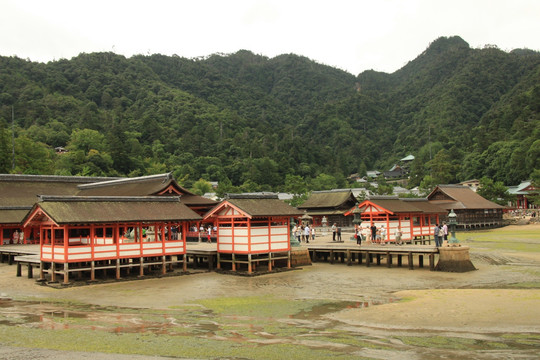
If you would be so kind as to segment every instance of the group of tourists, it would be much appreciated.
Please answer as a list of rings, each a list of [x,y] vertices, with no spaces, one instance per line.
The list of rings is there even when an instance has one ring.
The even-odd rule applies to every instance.
[[[361,245],[362,241],[365,241],[366,244],[373,244],[386,245],[386,243],[390,241],[387,237],[387,230],[384,225],[377,227],[374,223],[370,226],[363,227],[356,225],[354,235],[358,245]],[[401,229],[398,225],[394,233],[395,242],[393,243],[396,245],[403,245],[402,236],[403,234]]]
[[[24,244],[24,233],[21,229],[20,233],[17,229],[12,233],[11,239],[5,238],[4,241],[4,245],[6,245],[10,243],[13,244]]]
[[[442,226],[441,226],[437,223],[434,228],[433,230],[436,248],[442,246],[442,242],[447,240],[448,233],[448,229],[447,225],[444,221]]]
[[[341,242],[342,241],[341,232],[341,227],[340,227],[336,225],[338,224],[334,223],[331,228],[332,232],[332,240]]]
[[[315,239],[315,235],[316,231],[314,226],[309,227],[311,226],[308,224],[303,224],[299,225],[295,225],[293,228],[292,232],[299,242],[305,241],[303,242],[308,243],[309,243],[310,238],[313,242]]]

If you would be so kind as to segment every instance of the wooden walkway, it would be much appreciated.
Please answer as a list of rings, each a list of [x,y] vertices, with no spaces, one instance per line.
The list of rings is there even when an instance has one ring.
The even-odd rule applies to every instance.
[[[337,262],[344,263],[350,266],[354,264],[364,265],[368,268],[372,265],[381,265],[402,267],[405,261],[408,269],[413,270],[415,266],[423,269],[425,260],[429,261],[429,270],[435,270],[435,256],[439,251],[434,245],[418,245],[408,244],[399,246],[392,244],[383,245],[365,244],[358,246],[354,241],[334,242],[324,238],[320,238],[308,244],[302,243],[300,247],[294,247],[290,250],[301,249],[307,249],[313,263],[320,261],[326,261],[333,264]],[[165,264],[172,270],[173,263],[182,264],[184,271],[188,265],[194,269],[207,268],[210,272],[216,268],[219,260],[216,243],[196,242],[186,242],[186,256],[176,260],[168,259]],[[40,271],[41,262],[39,255],[40,245],[2,245],[0,249],[0,262],[17,265],[17,276],[22,276],[22,267],[27,266],[27,278],[33,278],[35,269]],[[165,266],[163,259],[146,259],[142,261],[135,259],[117,264],[112,263],[102,264],[96,264],[95,268],[77,267],[69,268],[70,272],[80,272],[88,270],[104,270],[116,268],[130,268],[139,268],[151,266]],[[55,274],[61,275],[65,272],[63,268],[54,269]],[[45,269],[45,273],[51,273],[53,269]]]
[[[40,245],[4,245],[0,247],[0,263],[16,264],[18,277],[22,276],[22,267],[26,265],[28,278],[33,278],[35,268],[39,271],[41,264],[39,253],[40,249]],[[214,243],[192,243],[188,242],[186,248],[185,262],[186,266],[189,264],[195,269],[207,267],[210,272],[216,267],[217,255],[217,245]],[[69,272],[74,272],[102,270],[117,268],[139,268],[142,266],[158,266],[163,265],[162,259],[152,259],[148,258],[142,263],[136,259],[121,259],[122,261],[117,267],[115,260],[99,262],[95,262],[93,269],[89,267],[78,267],[74,266],[69,268]],[[176,261],[169,259],[166,262],[170,270],[173,263],[184,263],[184,259]],[[64,267],[54,269],[55,274],[60,275],[64,274]],[[51,273],[52,269],[45,269],[45,273]]]
[[[408,265],[408,269],[413,270],[415,265],[415,259],[418,267],[423,268],[425,257],[429,262],[429,269],[433,271],[435,268],[435,255],[438,254],[438,250],[435,246],[423,245],[396,245],[392,244],[382,245],[359,245],[347,243],[331,243],[305,244],[310,254],[312,262],[323,261],[327,261],[333,264],[337,262],[345,263],[350,266],[354,264],[365,264],[366,268],[374,264],[380,265],[384,262],[390,269],[394,264],[399,267],[403,267],[403,260],[405,259]]]

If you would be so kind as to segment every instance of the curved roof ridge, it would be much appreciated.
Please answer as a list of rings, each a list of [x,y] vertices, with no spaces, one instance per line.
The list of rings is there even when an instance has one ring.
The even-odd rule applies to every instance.
[[[158,179],[163,178],[163,182],[165,182],[172,179],[172,172],[161,174],[143,176],[131,178],[124,178],[116,179],[105,181],[97,182],[89,184],[82,184],[77,187],[80,189],[87,189],[108,186],[129,183],[150,181]]]
[[[40,201],[43,202],[112,202],[125,202],[142,201],[165,202],[180,201],[180,196],[82,196],[60,195],[38,195]]]

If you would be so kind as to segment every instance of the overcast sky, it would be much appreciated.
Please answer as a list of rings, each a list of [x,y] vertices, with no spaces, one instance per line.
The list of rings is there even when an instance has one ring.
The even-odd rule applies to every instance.
[[[482,47],[488,43],[507,51],[517,48],[540,50],[540,0],[336,0],[327,1],[277,0],[146,0],[0,0],[0,55],[21,57],[43,62],[73,57],[82,52],[110,51],[127,56],[158,53],[191,58],[218,53],[234,53],[242,48],[269,57],[287,53],[302,55],[318,62],[345,70],[355,75],[365,70],[371,69],[392,73],[416,57],[440,36],[460,36],[472,47]]]

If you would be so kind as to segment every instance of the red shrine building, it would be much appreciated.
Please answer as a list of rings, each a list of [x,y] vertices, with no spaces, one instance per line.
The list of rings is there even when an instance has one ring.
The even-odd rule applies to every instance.
[[[42,195],[23,221],[23,227],[37,229],[40,247],[41,273],[40,278],[44,279],[44,272],[48,272],[53,282],[58,274],[63,275],[63,282],[68,284],[70,272],[90,271],[90,280],[95,279],[95,270],[104,269],[116,269],[116,279],[120,278],[120,269],[126,267],[138,267],[142,277],[144,265],[161,265],[162,273],[165,274],[167,265],[181,262],[185,271],[185,236],[189,221],[201,220],[200,216],[181,202],[179,197],[114,197],[48,196]]]
[[[23,219],[38,200],[38,196],[44,195],[92,197],[108,196],[116,198],[154,196],[165,197],[172,196],[181,198],[181,203],[201,216],[217,204],[217,202],[192,193],[178,184],[173,177],[171,173],[131,178],[116,178],[44,175],[12,175],[0,174],[0,245],[22,243],[20,244],[39,243],[39,234],[36,227],[28,226],[22,227]],[[17,239],[13,239],[16,234]]]
[[[265,262],[271,272],[273,260],[287,259],[287,264],[290,268],[290,218],[301,215],[300,211],[278,199],[278,195],[268,194],[229,194],[224,200],[205,215],[203,220],[211,222],[217,227],[218,269],[222,263],[230,263],[234,272],[239,264],[246,264],[250,274],[259,262]]]
[[[379,229],[384,228],[386,232],[386,241],[395,242],[395,231],[400,227],[402,234],[402,240],[406,242],[411,242],[415,239],[421,239],[433,237],[433,229],[436,224],[441,224],[442,217],[446,217],[447,211],[431,203],[426,199],[418,198],[399,198],[396,196],[372,196],[356,206],[360,211],[361,227],[364,228],[374,225]],[[345,214],[351,217],[353,208]]]

